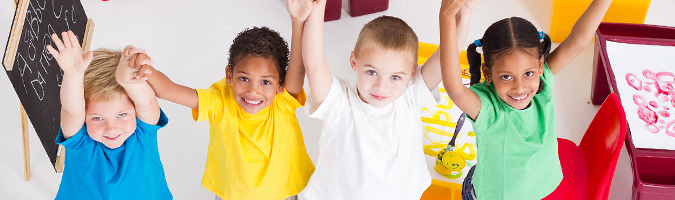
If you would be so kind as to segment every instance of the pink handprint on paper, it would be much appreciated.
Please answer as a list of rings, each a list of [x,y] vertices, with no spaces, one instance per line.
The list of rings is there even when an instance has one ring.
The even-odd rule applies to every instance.
[[[639,106],[638,111],[637,109],[638,115],[638,117],[646,123],[645,127],[651,132],[653,133],[657,133],[661,130],[657,127],[656,123],[657,123],[659,117],[656,113],[649,108],[647,102],[646,104],[645,99],[643,96],[635,94],[633,97],[634,102]]]
[[[641,79],[633,73],[626,74],[625,78],[628,85],[641,93],[652,93],[657,100],[658,101],[650,101],[641,94],[633,94],[633,102],[638,106],[637,111],[638,117],[645,122],[645,126],[647,130],[655,134],[665,130],[665,133],[670,136],[675,137],[675,120],[667,123],[665,120],[670,117],[669,111],[671,106],[675,107],[675,87],[672,85],[675,84],[675,75],[671,72],[660,72],[656,73],[648,69],[646,69],[641,73],[646,80]]]
[[[666,111],[658,111],[658,114],[663,117],[666,118],[667,118],[671,115]]]
[[[654,94],[657,99],[663,102],[666,102],[675,95],[675,89],[672,84],[675,82],[675,75],[670,72],[663,72],[655,73],[647,69],[647,70],[643,71],[643,75],[648,79],[652,80],[656,91]]]
[[[666,134],[670,136],[675,137],[675,126],[672,125],[675,125],[675,121],[671,121],[671,122],[667,124],[665,128],[666,132]]]
[[[642,81],[635,76],[634,74],[630,73],[629,72],[626,76],[626,80],[629,85],[635,89],[639,91],[642,87]]]

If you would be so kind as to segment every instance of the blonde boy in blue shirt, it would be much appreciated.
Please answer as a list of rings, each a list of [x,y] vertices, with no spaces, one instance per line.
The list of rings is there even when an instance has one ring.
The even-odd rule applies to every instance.
[[[128,48],[123,52],[100,49],[91,52],[83,53],[76,36],[69,31],[62,34],[63,42],[53,33],[52,37],[58,51],[51,46],[46,46],[64,72],[61,90],[61,129],[55,142],[64,145],[68,152],[65,161],[65,166],[62,179],[56,199],[173,199],[166,182],[157,144],[157,130],[169,122],[165,115],[161,112],[152,89],[145,81],[134,78],[135,68],[128,68],[127,64],[138,65],[152,63],[142,50]],[[131,62],[125,59],[130,58]]]

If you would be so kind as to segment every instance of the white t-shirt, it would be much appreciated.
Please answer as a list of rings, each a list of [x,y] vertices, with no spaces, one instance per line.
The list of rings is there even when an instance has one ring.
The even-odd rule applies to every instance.
[[[421,69],[418,68],[412,80],[408,83],[402,96],[383,108],[376,108],[363,102],[358,96],[355,86],[349,86],[347,82],[333,77],[333,83],[327,96],[320,106],[312,105],[311,94],[304,109],[309,116],[323,120],[324,125],[320,138],[320,153],[314,174],[310,178],[307,187],[298,195],[300,199],[322,200],[367,199],[414,199],[418,200],[431,183],[431,179],[423,153],[423,129],[421,123],[421,108],[437,104],[440,95],[437,88],[434,94],[429,90],[421,76]],[[310,113],[315,108],[314,112]]]

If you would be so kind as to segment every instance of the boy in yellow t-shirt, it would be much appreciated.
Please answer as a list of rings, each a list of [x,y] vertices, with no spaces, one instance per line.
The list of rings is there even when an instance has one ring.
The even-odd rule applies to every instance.
[[[314,166],[306,151],[302,134],[295,114],[296,108],[304,106],[306,96],[302,88],[304,81],[304,69],[300,52],[303,23],[293,19],[292,52],[289,60],[289,52],[287,44],[279,34],[266,27],[247,29],[238,34],[231,46],[225,78],[215,83],[208,89],[194,89],[173,83],[167,76],[149,66],[140,67],[137,78],[146,78],[158,97],[192,108],[195,121],[207,120],[210,124],[210,140],[202,185],[223,199],[296,199],[296,195],[304,188],[314,170]]]

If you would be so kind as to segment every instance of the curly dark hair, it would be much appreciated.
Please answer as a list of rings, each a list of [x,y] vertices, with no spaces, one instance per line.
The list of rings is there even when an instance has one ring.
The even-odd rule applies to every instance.
[[[287,67],[289,62],[289,50],[287,42],[281,37],[279,33],[263,26],[264,27],[258,27],[248,28],[238,34],[230,47],[229,52],[228,64],[229,66],[229,74],[233,74],[234,69],[233,69],[237,62],[246,57],[251,55],[264,57],[265,58],[272,58],[276,65],[279,76],[279,84],[283,84]]]

